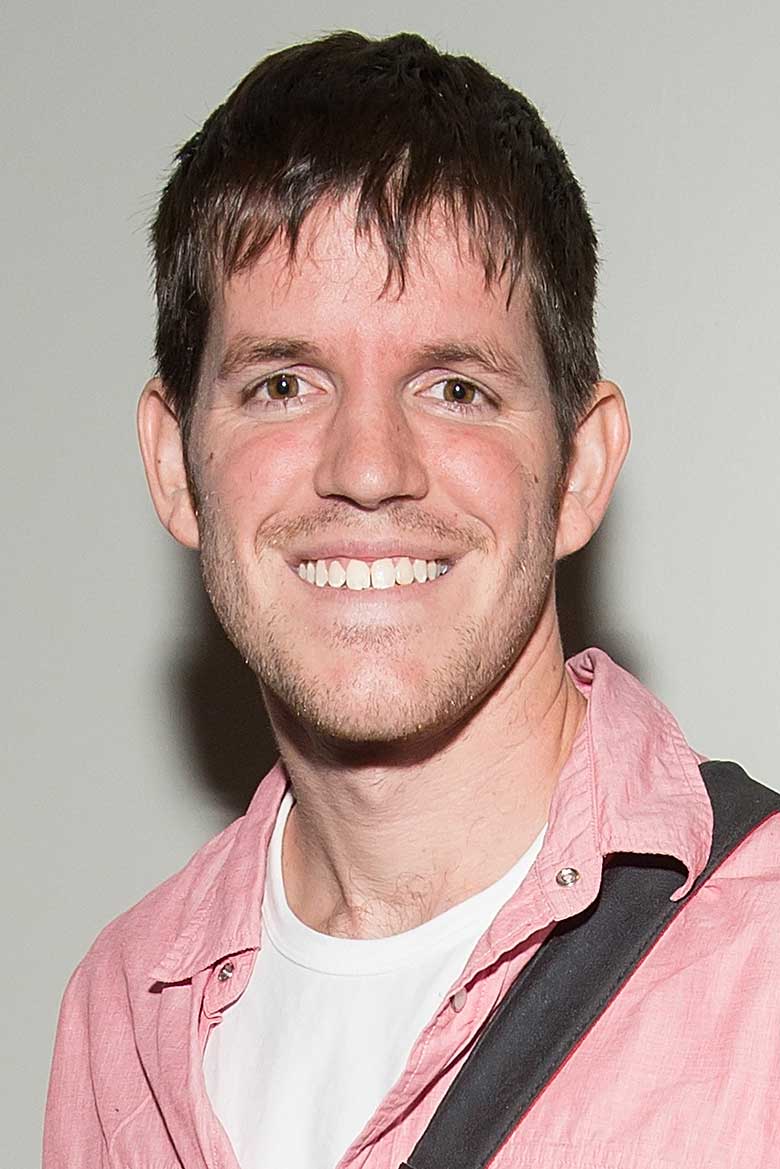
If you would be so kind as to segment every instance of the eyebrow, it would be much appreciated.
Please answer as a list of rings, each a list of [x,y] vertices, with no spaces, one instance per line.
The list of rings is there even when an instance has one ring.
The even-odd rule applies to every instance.
[[[252,366],[269,363],[327,365],[322,348],[302,338],[286,337],[268,337],[241,335],[230,343],[220,363],[217,375],[218,380],[225,381]],[[520,358],[509,353],[497,342],[482,338],[479,342],[443,341],[424,345],[412,353],[412,364],[424,367],[444,367],[467,364],[509,380],[526,382],[527,372]]]
[[[303,339],[287,337],[262,337],[242,335],[230,343],[220,363],[217,375],[218,380],[225,381],[251,366],[274,362],[294,364],[323,364],[323,351],[316,345]]]
[[[477,343],[445,342],[423,346],[417,353],[420,363],[429,366],[447,366],[468,364],[479,368],[488,373],[498,375],[507,379],[525,381],[527,377],[527,372],[521,359],[509,353],[500,345],[494,341],[484,339]]]

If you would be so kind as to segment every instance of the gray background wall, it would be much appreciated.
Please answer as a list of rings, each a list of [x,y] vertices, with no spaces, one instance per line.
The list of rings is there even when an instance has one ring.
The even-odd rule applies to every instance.
[[[600,336],[604,367],[627,391],[635,430],[635,446],[608,524],[589,555],[567,569],[567,623],[572,640],[598,639],[671,705],[694,744],[709,755],[735,756],[770,783],[778,783],[777,666],[780,647],[776,448],[780,431],[777,324],[780,308],[778,5],[729,2],[454,3],[441,0],[282,5],[101,2],[26,4],[13,0],[2,19],[2,366],[3,570],[3,908],[6,945],[2,968],[2,1165],[34,1166],[56,1009],[66,977],[101,926],[176,867],[241,808],[270,754],[251,682],[224,645],[201,602],[193,559],[171,545],[151,514],[135,446],[133,404],[150,368],[152,318],[144,231],[171,154],[255,60],[274,48],[340,26],[377,34],[409,28],[480,58],[533,98],[563,142],[586,189],[602,241]]]

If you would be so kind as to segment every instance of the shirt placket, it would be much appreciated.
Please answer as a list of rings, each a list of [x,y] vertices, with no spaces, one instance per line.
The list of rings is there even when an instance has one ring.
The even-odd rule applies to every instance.
[[[501,913],[478,945],[465,969],[413,1048],[405,1071],[339,1163],[337,1169],[370,1169],[375,1163],[372,1154],[388,1142],[387,1154],[379,1157],[375,1164],[391,1169],[404,1158],[395,1156],[394,1150],[400,1146],[404,1155],[410,1152],[490,1016],[513,981],[537,951],[556,923],[580,912],[597,896],[601,874],[601,857],[565,851],[563,864],[558,852],[548,853],[543,865],[536,866],[528,876],[510,910]]]
[[[206,1087],[203,1058],[208,1037],[213,1027],[218,1025],[223,1012],[240,997],[249,982],[257,951],[249,950],[224,957],[213,966],[194,975],[190,987],[190,1008],[187,1044],[189,1058],[184,1078],[186,1100],[180,1104],[170,1095],[165,1118],[178,1152],[189,1169],[197,1165],[203,1169],[241,1169],[229,1139],[214,1111]],[[172,1043],[170,1034],[160,1034],[160,1052],[181,1050],[181,1043]],[[174,1078],[173,1069],[163,1070],[163,1080],[169,1088],[176,1083],[181,1094],[182,1074]],[[163,996],[173,988],[164,988]]]

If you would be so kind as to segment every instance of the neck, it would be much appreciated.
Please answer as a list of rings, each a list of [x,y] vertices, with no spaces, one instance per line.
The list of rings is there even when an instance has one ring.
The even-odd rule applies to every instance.
[[[510,672],[463,724],[433,747],[373,745],[369,759],[353,750],[338,751],[295,723],[266,695],[269,711],[296,801],[285,831],[283,862],[285,889],[291,909],[302,921],[321,932],[348,937],[381,937],[415,927],[494,882],[516,862],[545,824],[553,790],[582,719],[586,704],[566,672],[555,615],[550,609]]]

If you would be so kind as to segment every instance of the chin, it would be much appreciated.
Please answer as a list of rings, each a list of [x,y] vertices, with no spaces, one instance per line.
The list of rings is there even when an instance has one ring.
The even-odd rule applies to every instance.
[[[386,664],[379,669],[374,661],[361,670],[353,665],[340,679],[334,673],[324,677],[305,671],[262,671],[258,676],[271,712],[281,704],[295,720],[303,722],[325,738],[346,743],[359,744],[405,742],[445,728],[452,723],[454,711],[451,689],[443,699],[432,680],[424,676],[424,671],[419,663],[402,671]]]
[[[321,654],[311,664],[312,652],[289,654],[276,642],[275,652],[259,655],[250,661],[260,683],[272,722],[280,720],[288,724],[304,724],[320,738],[337,745],[422,744],[453,732],[497,683],[510,663],[492,655],[475,655],[471,639],[455,639],[451,646],[439,645],[439,653],[418,644],[412,652],[387,652],[378,659],[375,651],[341,653],[331,650],[329,668],[323,670]]]
[[[515,665],[531,637],[551,589],[552,560],[529,573],[520,562],[498,605],[482,604],[477,612],[446,627],[424,628],[419,625],[335,625],[323,633],[320,628],[301,629],[282,605],[272,602],[258,613],[243,579],[224,574],[224,558],[204,557],[204,580],[222,626],[260,682],[272,723],[283,722],[294,737],[294,722],[337,744],[421,743],[455,731]]]

